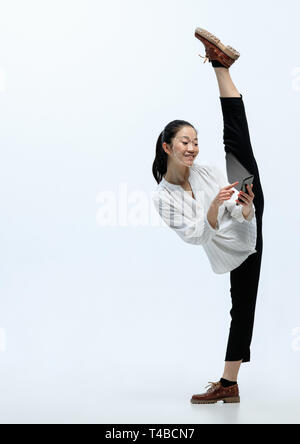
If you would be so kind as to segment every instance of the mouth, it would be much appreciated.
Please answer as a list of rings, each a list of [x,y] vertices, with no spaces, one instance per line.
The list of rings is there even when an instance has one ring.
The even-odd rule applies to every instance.
[[[185,155],[183,156],[189,160],[192,160],[197,156],[193,155]]]

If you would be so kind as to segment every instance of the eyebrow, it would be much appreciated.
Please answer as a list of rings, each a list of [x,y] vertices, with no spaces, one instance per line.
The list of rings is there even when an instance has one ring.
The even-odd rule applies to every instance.
[[[182,136],[180,137],[188,138],[189,140],[189,137],[187,136]],[[198,137],[195,137],[194,140],[198,140]]]

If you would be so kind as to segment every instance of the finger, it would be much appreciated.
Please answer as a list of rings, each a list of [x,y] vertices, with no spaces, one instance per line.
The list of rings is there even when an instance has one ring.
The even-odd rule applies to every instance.
[[[238,199],[236,202],[242,203],[240,204],[247,207],[249,207],[249,204],[251,204],[247,201],[242,198],[244,197],[240,197],[240,198],[242,201],[243,202],[239,202]]]
[[[239,193],[242,193],[246,198],[247,196],[251,198],[252,194],[254,197],[254,195],[248,185],[247,184],[248,190],[248,192],[245,192],[241,190],[240,191]]]
[[[222,188],[221,193],[225,193],[225,194],[227,193],[230,194],[228,193],[232,194],[236,191],[234,190],[227,189],[223,189]]]
[[[223,189],[227,190],[225,189],[229,189],[237,185],[239,182],[235,182],[235,183],[229,185],[223,188]]]
[[[220,195],[230,195],[234,194],[234,190],[224,190],[224,189],[220,191]]]
[[[253,185],[252,183],[251,190],[250,191],[252,196],[254,196],[253,189]]]
[[[236,200],[237,203],[241,205],[248,206],[248,204],[242,201],[238,200]]]
[[[252,202],[252,198],[247,194],[241,191],[239,195],[239,196],[243,196],[246,200],[250,202],[251,200]]]
[[[243,193],[244,197],[250,202],[248,203],[253,202],[255,196],[252,192],[251,195],[247,194],[248,193]]]
[[[222,193],[220,196],[220,198],[225,199],[231,199],[231,198],[233,194],[234,193],[230,193],[226,192],[227,193]]]
[[[251,188],[248,184],[247,187],[248,190],[250,195],[252,196],[253,195],[254,196],[252,189],[253,191],[253,184],[251,184]]]
[[[240,201],[241,199],[242,202],[246,202],[244,198],[242,198],[244,197],[239,195],[239,199],[236,200],[236,202]],[[248,205],[248,202],[247,203]]]

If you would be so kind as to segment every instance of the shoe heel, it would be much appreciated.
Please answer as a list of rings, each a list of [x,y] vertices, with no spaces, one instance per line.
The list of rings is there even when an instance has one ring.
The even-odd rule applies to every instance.
[[[228,45],[226,48],[226,51],[223,51],[234,60],[236,60],[240,57],[240,53],[235,49],[232,47]]]
[[[227,398],[222,401],[225,403],[240,403],[240,397],[230,397],[232,398]]]

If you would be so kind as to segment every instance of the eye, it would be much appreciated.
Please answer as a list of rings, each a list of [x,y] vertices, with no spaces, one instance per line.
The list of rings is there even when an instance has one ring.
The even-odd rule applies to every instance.
[[[185,145],[188,145],[188,143],[186,142],[181,142]],[[193,145],[198,147],[198,143],[196,143]]]

